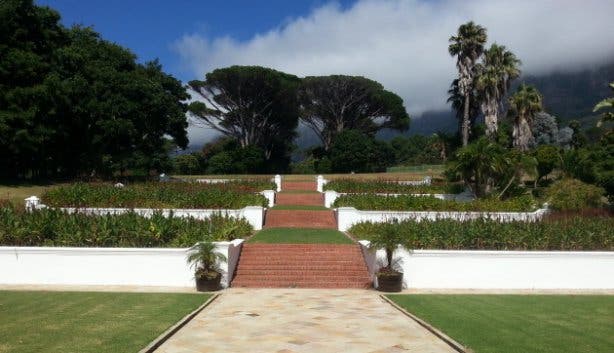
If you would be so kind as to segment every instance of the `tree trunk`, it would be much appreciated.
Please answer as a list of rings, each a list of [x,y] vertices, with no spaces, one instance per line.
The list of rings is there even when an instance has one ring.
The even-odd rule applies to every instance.
[[[530,148],[533,143],[533,137],[531,129],[527,119],[523,116],[519,116],[514,125],[513,132],[513,143],[515,147],[522,151],[526,151]]]
[[[469,135],[470,122],[469,117],[469,111],[470,99],[469,92],[466,92],[465,96],[464,97],[465,102],[464,103],[464,108],[462,125],[462,129],[461,133],[462,137],[462,141],[463,147],[468,145]]]
[[[498,128],[497,105],[496,101],[489,101],[484,105],[482,106],[485,117],[486,133],[487,137],[493,140],[496,138]]]

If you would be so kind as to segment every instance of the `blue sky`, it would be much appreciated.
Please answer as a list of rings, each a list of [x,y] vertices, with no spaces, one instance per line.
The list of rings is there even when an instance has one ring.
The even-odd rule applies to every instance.
[[[304,16],[328,2],[324,0],[268,0],[264,1],[244,0],[182,0],[178,1],[166,0],[35,0],[40,5],[47,5],[59,11],[62,16],[62,22],[66,25],[81,24],[94,27],[104,38],[118,43],[129,48],[136,53],[141,61],[159,58],[165,69],[179,78],[185,81],[195,78],[193,73],[181,65],[179,56],[173,49],[173,43],[183,36],[189,34],[196,34],[212,38],[228,36],[239,41],[246,41],[257,33],[264,32],[288,22],[297,17]],[[354,1],[334,1],[344,8]]]

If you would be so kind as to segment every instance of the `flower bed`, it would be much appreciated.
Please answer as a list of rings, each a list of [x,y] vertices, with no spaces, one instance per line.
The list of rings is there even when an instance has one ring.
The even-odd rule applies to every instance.
[[[98,183],[80,183],[54,188],[46,192],[42,197],[43,203],[52,207],[111,207],[134,208],[193,208],[239,209],[248,206],[267,206],[268,202],[265,197],[255,192],[274,187],[274,183],[259,181],[231,181],[226,183],[214,184],[184,183],[140,183],[127,185],[123,187],[116,187],[110,184]]]
[[[610,251],[614,250],[614,239],[611,234],[614,227],[614,218],[606,217],[589,218],[575,217],[571,219],[534,222],[516,222],[502,223],[495,221],[482,219],[467,221],[441,220],[434,221],[424,220],[419,222],[411,221],[405,221],[394,223],[360,223],[351,227],[349,231],[355,238],[369,240],[370,236],[382,232],[398,232],[409,239],[412,249],[469,250],[605,250]]]
[[[339,179],[330,181],[324,185],[324,190],[332,190],[341,193],[383,193],[406,194],[456,194],[463,191],[463,186],[460,184],[447,184],[413,185],[401,184],[397,181],[389,180],[365,180],[343,179]]]
[[[226,241],[249,236],[253,229],[247,221],[218,215],[211,216],[208,220],[202,221],[187,218],[165,217],[159,212],[147,218],[131,213],[116,215],[93,216],[82,214],[68,214],[58,210],[46,209],[27,212],[8,207],[0,209],[0,246],[56,246],[91,247],[188,247],[206,237],[211,241]]]
[[[396,196],[376,195],[360,194],[349,194],[339,196],[333,204],[334,207],[353,207],[359,210],[379,210],[402,211],[450,211],[469,212],[473,211],[484,212],[526,212],[535,210],[537,205],[534,199],[529,196],[525,196],[501,201],[496,199],[480,199],[469,202],[461,202],[453,200],[444,200],[433,197],[425,196],[398,195]]]

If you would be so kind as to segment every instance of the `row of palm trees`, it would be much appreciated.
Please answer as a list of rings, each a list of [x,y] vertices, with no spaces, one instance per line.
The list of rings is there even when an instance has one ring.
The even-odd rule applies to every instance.
[[[449,53],[457,59],[456,65],[459,75],[453,82],[449,91],[450,96],[448,100],[456,111],[459,119],[459,128],[463,147],[468,144],[471,127],[480,111],[484,116],[487,136],[491,139],[496,139],[499,123],[504,111],[504,101],[513,80],[519,77],[521,61],[509,50],[505,46],[494,43],[488,48],[484,48],[487,41],[487,32],[485,28],[471,21],[460,26],[456,35],[449,37]],[[542,110],[542,97],[534,87],[521,85],[516,93],[509,98],[509,108],[514,117],[514,123],[513,136],[514,146],[521,150],[527,150],[532,143],[531,120],[534,114]]]

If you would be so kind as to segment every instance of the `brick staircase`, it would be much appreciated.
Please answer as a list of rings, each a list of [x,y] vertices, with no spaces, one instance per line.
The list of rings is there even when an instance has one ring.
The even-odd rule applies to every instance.
[[[282,184],[282,191],[315,191],[317,190],[317,186],[315,182],[289,182],[283,181]]]
[[[359,245],[315,244],[248,244],[243,245],[234,280],[230,283],[232,287],[277,288],[367,288],[371,287],[371,281]]]
[[[287,193],[281,192],[276,195],[276,204],[281,205],[296,205],[323,206],[324,204],[324,199],[323,194],[319,193]]]
[[[310,210],[267,210],[265,218],[264,228],[273,228],[277,227],[292,228],[307,228],[330,229],[337,229],[337,223],[333,210],[327,210],[318,211]]]

